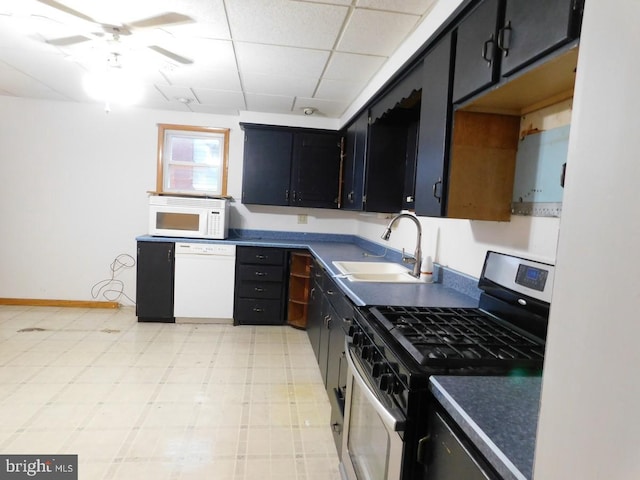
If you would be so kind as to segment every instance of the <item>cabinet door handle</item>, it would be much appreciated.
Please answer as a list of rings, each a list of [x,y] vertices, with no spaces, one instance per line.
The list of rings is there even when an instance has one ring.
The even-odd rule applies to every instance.
[[[339,422],[335,422],[331,424],[332,429],[335,433],[339,433],[342,431],[342,427]]]
[[[504,53],[504,57],[508,56],[509,51],[512,28],[509,20],[504,27],[500,29],[498,37],[498,46]]]
[[[433,195],[438,201],[438,203],[441,203],[441,195],[438,195],[437,190],[439,189],[437,188],[439,184],[442,185],[442,179],[440,179],[434,183],[433,186]]]
[[[333,290],[329,289],[326,291],[327,295],[335,295],[335,292]]]
[[[491,48],[491,58],[487,57],[490,51],[489,47],[490,43],[493,47],[494,39],[494,35],[492,34],[490,38],[486,41],[484,42],[482,50],[482,58],[488,63],[488,67],[491,67],[493,59],[493,54]]]
[[[288,189],[286,190],[285,191],[285,199],[288,203],[290,197],[290,193]]]

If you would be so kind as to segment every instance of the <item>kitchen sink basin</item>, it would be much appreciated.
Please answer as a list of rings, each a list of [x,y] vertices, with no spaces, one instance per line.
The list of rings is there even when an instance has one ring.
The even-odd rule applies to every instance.
[[[334,261],[333,264],[348,280],[356,282],[377,282],[400,283],[423,283],[426,281],[422,278],[416,278],[410,275],[410,270],[396,263],[388,262],[343,261]]]

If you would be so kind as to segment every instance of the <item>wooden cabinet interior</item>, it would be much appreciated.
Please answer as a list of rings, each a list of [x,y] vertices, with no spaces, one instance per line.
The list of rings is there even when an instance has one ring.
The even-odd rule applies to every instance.
[[[492,90],[462,107],[466,111],[501,113],[515,115],[523,115],[573,97],[579,47],[573,45],[572,47],[528,70],[523,74],[514,78],[509,82],[496,89]]]
[[[520,121],[519,116],[459,111],[455,113],[450,163],[449,184],[447,199],[447,216],[454,218],[467,218],[483,220],[510,221],[511,204]]]
[[[290,259],[289,285],[287,319],[288,324],[296,328],[305,329],[307,325],[307,318],[311,285],[311,270],[312,258],[310,254],[303,252],[291,252]]]
[[[517,153],[519,141],[525,133],[520,127],[521,117],[551,105],[555,105],[572,97],[578,53],[578,48],[573,46],[541,64],[533,67],[513,80],[463,106],[454,112],[450,157],[448,190],[446,198],[447,217],[483,220],[510,221],[511,207]]]

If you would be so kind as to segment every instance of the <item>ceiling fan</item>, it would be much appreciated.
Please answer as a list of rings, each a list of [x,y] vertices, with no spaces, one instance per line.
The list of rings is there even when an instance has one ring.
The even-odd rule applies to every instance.
[[[102,23],[74,9],[54,0],[36,0],[41,3],[89,23],[100,28],[99,32],[93,32],[48,40],[47,43],[56,46],[65,47],[84,42],[97,39],[104,39],[105,35],[110,35],[107,39],[116,43],[120,42],[121,38],[129,36],[141,30],[195,22],[191,17],[175,12],[169,12],[125,24],[123,23],[118,25]],[[145,45],[149,49],[181,64],[192,64],[193,60],[166,49],[158,45]]]

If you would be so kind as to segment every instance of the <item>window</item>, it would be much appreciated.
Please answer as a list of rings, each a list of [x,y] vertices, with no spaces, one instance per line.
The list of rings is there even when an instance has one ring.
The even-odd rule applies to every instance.
[[[166,193],[193,194],[211,196],[226,196],[227,181],[229,129],[159,124],[157,187],[157,192]]]

